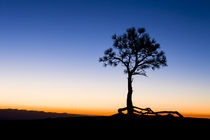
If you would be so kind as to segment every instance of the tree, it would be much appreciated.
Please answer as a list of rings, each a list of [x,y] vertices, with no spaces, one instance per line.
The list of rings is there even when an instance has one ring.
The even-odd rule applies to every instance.
[[[123,109],[128,111],[128,115],[132,115],[135,110],[133,109],[138,107],[133,106],[132,99],[133,88],[132,87],[133,76],[138,75],[147,76],[146,74],[146,70],[149,69],[156,70],[154,69],[159,68],[162,66],[167,66],[166,60],[166,56],[162,50],[160,50],[160,46],[155,40],[150,38],[149,34],[145,33],[145,29],[143,28],[139,28],[136,30],[133,26],[133,28],[126,29],[128,30],[122,35],[118,35],[114,34],[112,37],[113,41],[113,47],[106,50],[103,57],[99,58],[99,62],[103,63],[105,67],[108,65],[112,66],[116,66],[120,64],[125,67],[124,72],[128,77],[128,84],[127,103],[127,107]]]

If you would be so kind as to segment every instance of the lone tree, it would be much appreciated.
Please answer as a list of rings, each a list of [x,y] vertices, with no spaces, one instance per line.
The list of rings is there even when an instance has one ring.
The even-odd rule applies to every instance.
[[[124,72],[124,73],[128,75],[128,86],[127,103],[127,107],[126,107],[120,110],[127,110],[128,115],[130,115],[134,114],[134,108],[139,108],[134,106],[133,107],[132,99],[132,95],[133,91],[132,86],[133,76],[138,75],[147,76],[145,70],[149,69],[156,70],[154,69],[159,68],[162,66],[167,66],[166,59],[164,52],[160,50],[160,46],[155,40],[150,38],[149,34],[145,33],[145,29],[143,28],[138,28],[137,30],[134,28],[129,28],[125,34],[121,35],[117,35],[115,33],[112,37],[113,41],[113,47],[106,50],[103,57],[99,58],[99,62],[105,63],[104,64],[104,66],[110,65],[111,66],[118,66],[116,65],[121,64],[125,67]]]

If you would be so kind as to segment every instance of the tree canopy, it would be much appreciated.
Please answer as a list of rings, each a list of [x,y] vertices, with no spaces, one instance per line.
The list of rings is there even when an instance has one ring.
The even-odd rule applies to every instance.
[[[106,65],[115,66],[121,64],[125,67],[124,72],[127,73],[132,76],[133,75],[140,75],[147,76],[145,70],[150,68],[153,69],[160,68],[160,66],[167,66],[166,59],[164,52],[160,50],[160,45],[153,39],[151,39],[148,33],[146,33],[144,28],[140,28],[136,29],[133,27],[134,28],[130,28],[122,35],[118,35],[114,34],[112,37],[114,44],[113,42],[113,47],[106,50],[103,57],[99,58],[99,62],[103,62],[105,67]]]

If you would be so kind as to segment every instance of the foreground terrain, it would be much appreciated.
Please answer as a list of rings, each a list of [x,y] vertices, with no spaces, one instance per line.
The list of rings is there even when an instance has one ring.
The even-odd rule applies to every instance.
[[[180,140],[180,137],[194,135],[198,135],[199,137],[207,135],[209,131],[210,119],[192,118],[163,117],[145,116],[130,117],[117,115],[111,116],[88,116],[65,114],[58,114],[42,112],[38,112],[39,116],[41,114],[42,117],[29,119],[23,119],[23,117],[28,117],[27,113],[32,114],[36,114],[36,112],[31,111],[5,110],[8,113],[2,113],[1,109],[0,117],[3,114],[12,115],[19,114],[19,119],[13,119],[18,116],[10,117],[10,121],[8,118],[0,121],[1,126],[0,129],[2,133],[0,134],[7,134],[9,131],[11,135],[12,134],[17,133],[20,138],[27,137],[28,134],[39,139],[44,136],[47,137],[57,135],[59,139],[76,136],[77,138],[81,137],[87,139],[95,137],[96,138],[105,138],[109,139],[115,137],[115,138],[127,136],[140,139],[143,137],[150,138],[152,137],[161,139],[168,138],[167,134],[171,134],[169,137],[173,138],[178,137]],[[24,112],[24,115],[20,115],[19,112]],[[10,113],[14,111],[17,113]]]

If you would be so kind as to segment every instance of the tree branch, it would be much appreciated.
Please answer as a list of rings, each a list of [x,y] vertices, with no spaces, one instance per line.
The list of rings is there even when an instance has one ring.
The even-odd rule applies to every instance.
[[[139,58],[137,53],[136,56],[136,62],[134,67],[131,72],[134,73],[138,67],[142,65],[140,63],[142,62],[149,56],[145,55],[139,62],[138,60]],[[142,64],[143,64],[144,63],[142,63]],[[139,65],[139,64],[140,64],[141,65]]]
[[[146,61],[144,61],[148,56],[147,55],[143,57],[139,62],[137,67],[142,66],[143,64],[146,64]],[[141,63],[142,61],[143,63]],[[144,61],[144,62],[143,61]]]
[[[112,58],[118,60],[126,66],[128,72],[130,72],[129,65],[125,64],[127,63],[125,62],[120,58],[118,57],[114,57]]]

